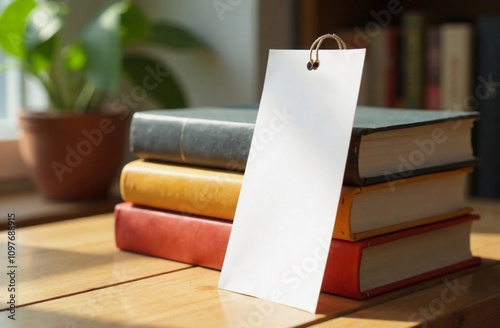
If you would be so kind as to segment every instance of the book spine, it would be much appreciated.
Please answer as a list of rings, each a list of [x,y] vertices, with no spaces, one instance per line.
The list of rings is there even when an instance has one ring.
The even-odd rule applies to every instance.
[[[476,168],[473,177],[473,194],[483,197],[500,198],[500,154],[497,143],[500,138],[500,85],[500,39],[498,33],[500,30],[500,17],[484,17],[478,20],[477,31],[478,44],[477,73],[478,76],[476,88],[477,92],[478,109],[481,115],[481,119],[476,123],[475,136],[475,147],[477,154],[482,160],[482,166]]]
[[[359,172],[359,154],[361,139],[364,131],[366,130],[357,128],[353,128],[348,153],[344,174],[344,178],[343,183],[348,185],[361,186],[365,185],[366,181],[360,177]]]
[[[390,62],[389,51],[389,29],[385,28],[372,38],[371,50],[372,52],[372,60],[366,64],[369,64],[372,71],[372,80],[369,81],[372,87],[371,94],[372,92],[371,106],[387,106],[388,100],[386,99],[387,95],[387,83],[388,71]]]
[[[399,108],[404,108],[404,79],[405,61],[404,56],[403,33],[403,29],[399,28],[397,36],[397,42],[396,46],[397,46],[396,79],[396,97],[390,107]]]
[[[333,234],[333,239],[339,239],[351,241],[354,241],[356,237],[352,232],[352,225],[351,221],[352,213],[352,209],[355,196],[360,193],[362,189],[361,187],[353,187],[344,185],[342,188],[336,216]]]
[[[360,268],[363,249],[363,244],[359,242],[352,242],[341,240],[332,239],[330,246],[329,254],[325,269],[322,285],[322,291],[356,299],[361,299],[366,297],[360,292]]]
[[[127,164],[122,171],[120,185],[122,198],[127,202],[185,213],[197,214],[212,217],[230,220],[234,218],[235,211],[243,178],[242,174],[232,173],[216,170],[202,169],[149,162],[139,160]]]
[[[131,151],[138,156],[144,158],[148,158],[162,160],[175,163],[182,163],[180,140],[183,122],[181,118],[170,117],[166,119],[153,119],[150,115],[146,115],[139,113],[135,113],[132,120],[130,130],[130,143]]]
[[[418,13],[409,13],[403,16],[402,24],[404,45],[403,43],[404,66],[403,77],[403,90],[404,104],[406,108],[423,108],[424,68],[424,55],[425,39],[424,35],[425,27],[425,15]]]
[[[170,116],[159,118],[153,115],[137,113],[132,120],[130,140],[132,152],[141,158],[158,160],[162,161],[225,169],[231,171],[244,171],[252,139],[254,124],[198,119],[191,119]]]
[[[441,108],[447,110],[462,111],[470,109],[466,98],[471,95],[472,53],[472,25],[467,23],[458,23],[442,24],[440,28],[441,52],[440,78],[441,84]]]
[[[135,252],[190,264],[198,265],[214,269],[220,270],[223,262],[231,229],[230,224],[208,219],[193,218],[174,213],[144,209],[124,203],[115,206],[115,239],[117,247],[123,250]]]
[[[438,26],[432,26],[426,32],[426,73],[425,96],[425,109],[436,110],[441,109],[440,88],[440,32]]]

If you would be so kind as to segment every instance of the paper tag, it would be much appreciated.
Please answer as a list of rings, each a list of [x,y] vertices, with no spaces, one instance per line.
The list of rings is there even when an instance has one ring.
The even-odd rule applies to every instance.
[[[312,312],[316,310],[334,225],[340,195],[359,90],[365,54],[365,49],[350,50],[320,50],[320,67],[312,72],[305,67],[309,59],[309,50],[270,50],[265,82],[248,161],[231,234],[219,283],[220,288],[269,300]]]

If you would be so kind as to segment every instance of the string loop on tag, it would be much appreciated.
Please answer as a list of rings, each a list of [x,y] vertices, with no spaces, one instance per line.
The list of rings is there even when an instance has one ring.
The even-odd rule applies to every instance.
[[[344,50],[348,48],[347,47],[345,43],[340,37],[335,34],[325,34],[325,35],[318,37],[313,43],[310,49],[310,59],[308,63],[307,64],[307,69],[310,70],[314,70],[318,69],[319,65],[319,50],[323,41],[326,39],[331,38],[335,40],[340,50]],[[313,52],[315,49],[315,58],[313,61]]]

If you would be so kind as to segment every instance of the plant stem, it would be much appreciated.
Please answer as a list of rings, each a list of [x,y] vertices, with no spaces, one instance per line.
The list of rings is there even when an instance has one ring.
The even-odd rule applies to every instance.
[[[85,80],[81,71],[73,71],[74,83],[73,85],[72,98],[73,107],[77,108],[76,107],[76,103],[79,95],[83,88],[85,84]]]
[[[65,81],[60,78],[62,73],[57,71],[56,65],[52,65],[52,67],[49,73],[49,76],[51,80],[56,87],[56,92],[58,92],[60,106],[58,109],[62,111],[71,111],[71,107],[70,100],[68,97],[67,88],[64,82]]]
[[[47,91],[48,94],[50,99],[51,105],[56,108],[61,108],[62,103],[61,102],[56,91],[55,87],[52,82],[49,75],[45,72],[40,72],[40,73],[36,75],[43,85]]]
[[[87,83],[83,86],[82,90],[78,96],[76,101],[75,104],[75,111],[82,113],[85,112],[96,90],[96,88],[93,84]]]
[[[74,108],[75,104],[74,94],[75,90],[74,75],[71,71],[68,70],[64,67],[62,67],[65,83],[65,92],[67,100],[67,104],[68,108]]]
[[[20,62],[23,73],[27,73],[31,74],[39,80],[42,84],[46,90],[49,96],[51,106],[57,108],[60,104],[57,93],[53,84],[47,72],[42,71],[37,74],[27,62]]]

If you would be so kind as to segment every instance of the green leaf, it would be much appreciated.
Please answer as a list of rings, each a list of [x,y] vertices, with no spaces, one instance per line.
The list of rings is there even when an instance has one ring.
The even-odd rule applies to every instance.
[[[168,68],[154,60],[138,55],[127,55],[124,59],[124,68],[125,74],[137,85],[133,88],[141,88],[146,91],[148,95],[161,104],[164,108],[181,108],[186,107],[186,101],[183,93],[176,79]]]
[[[149,21],[142,10],[136,5],[132,3],[129,3],[121,17],[121,29],[122,43],[126,45],[137,42],[145,41],[145,40],[149,39],[152,32],[152,27]]]
[[[126,8],[127,4],[123,2],[105,4],[93,17],[84,30],[82,36],[82,45],[87,57],[87,61],[84,69],[87,80],[99,89],[110,92],[115,91],[118,87],[122,64],[121,36],[120,23],[121,16]]]
[[[40,45],[36,50],[28,53],[28,57],[27,59],[29,64],[29,68],[33,73],[37,74],[43,71],[49,71],[52,65],[52,59],[57,42],[55,36]]]
[[[56,2],[44,2],[46,3],[41,3],[32,11],[28,17],[26,27],[24,32],[25,44],[27,50],[30,51],[35,49],[38,45],[51,39],[55,34],[59,32],[63,24],[68,11],[66,6],[59,4]]]
[[[153,33],[151,37],[151,41],[171,48],[182,49],[194,49],[206,46],[200,39],[193,34],[186,30],[180,27],[163,22],[160,22],[153,24]]]
[[[4,52],[13,56],[20,58],[25,58],[25,51],[23,41],[24,30],[27,22],[27,17],[36,5],[35,0],[17,0],[13,2],[5,9],[0,17],[0,44]]]
[[[28,60],[34,73],[42,71],[49,71],[56,52],[58,34],[62,27],[68,10],[66,6],[53,2],[48,3],[41,3],[31,12],[27,20],[27,24],[24,33],[24,43],[28,56]]]
[[[62,57],[65,66],[68,70],[73,71],[78,71],[84,68],[86,63],[86,55],[84,50],[82,46],[78,44],[69,45],[64,48],[62,52]]]

